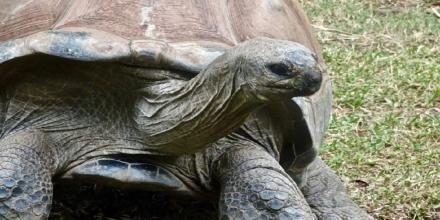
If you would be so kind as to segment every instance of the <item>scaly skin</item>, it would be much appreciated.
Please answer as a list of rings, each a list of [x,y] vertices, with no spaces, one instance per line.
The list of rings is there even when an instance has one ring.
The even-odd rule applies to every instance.
[[[174,72],[168,71],[139,69],[113,64],[81,63],[44,57],[40,59],[35,57],[28,58],[26,67],[18,62],[5,75],[12,76],[1,90],[1,102],[0,164],[6,172],[5,178],[13,178],[24,192],[10,194],[11,189],[6,189],[2,203],[5,207],[6,220],[18,217],[34,219],[43,219],[47,218],[51,195],[51,183],[50,178],[95,157],[118,154],[161,155],[180,155],[197,151],[225,136],[241,125],[248,115],[257,108],[272,102],[288,99],[294,96],[307,95],[318,90],[321,80],[321,75],[316,58],[310,51],[298,44],[286,41],[266,39],[254,39],[236,46],[217,59],[197,76],[189,80],[171,76]],[[43,191],[41,203],[31,204],[33,192]],[[288,205],[297,201],[296,193],[292,192],[286,201]],[[283,187],[294,187],[292,180]],[[300,207],[304,207],[304,203],[298,203]],[[39,205],[45,206],[40,210]]]
[[[220,219],[224,220],[241,219],[245,220],[260,219],[314,219],[314,216],[296,184],[288,175],[274,158],[260,147],[255,146],[251,141],[242,145],[235,146],[220,157],[216,169],[221,188],[219,204]]]
[[[49,213],[52,196],[52,186],[51,177],[54,173],[55,162],[53,153],[45,144],[44,135],[37,132],[28,132],[24,133],[19,133],[11,134],[4,138],[0,142],[0,215],[1,219],[15,219],[19,220],[46,219]]]

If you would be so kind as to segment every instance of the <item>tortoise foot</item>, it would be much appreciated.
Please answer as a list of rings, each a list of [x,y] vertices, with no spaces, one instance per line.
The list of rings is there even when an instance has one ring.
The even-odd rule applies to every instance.
[[[46,161],[45,156],[42,152],[38,150],[40,146],[41,140],[37,134],[14,134],[0,140],[0,219],[21,220],[31,220],[48,219],[52,196],[52,189],[51,176]]]
[[[231,164],[229,172],[223,173],[221,182],[222,186],[221,194],[219,203],[220,219],[242,219],[246,220],[255,219],[316,219],[300,191],[292,179],[285,173],[276,160],[267,153],[255,148],[243,148],[239,150],[229,152],[222,159],[224,169],[226,164]]]

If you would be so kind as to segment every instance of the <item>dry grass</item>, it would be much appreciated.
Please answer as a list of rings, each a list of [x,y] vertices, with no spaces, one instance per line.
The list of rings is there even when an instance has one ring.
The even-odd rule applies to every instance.
[[[387,1],[383,0],[367,1],[345,0],[302,0],[322,44],[325,57],[334,81],[334,111],[333,118],[322,154],[330,166],[334,168],[348,185],[353,198],[378,219],[440,219],[440,19],[437,15],[440,3],[433,1]]]

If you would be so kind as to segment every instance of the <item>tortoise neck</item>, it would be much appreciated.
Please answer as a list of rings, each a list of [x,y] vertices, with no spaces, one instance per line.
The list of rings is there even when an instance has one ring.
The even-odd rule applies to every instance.
[[[159,147],[168,153],[173,154],[191,153],[201,149],[220,138],[225,136],[241,125],[249,114],[255,109],[263,104],[250,98],[243,86],[237,83],[238,72],[232,71],[229,67],[225,57],[222,56],[209,65],[207,68],[195,77],[188,81],[176,83],[172,83],[167,86],[175,87],[167,92],[162,92],[159,96],[149,97],[145,97],[141,102],[140,110],[148,108],[148,114],[141,113],[136,115],[136,122],[139,129],[145,133],[145,141],[150,145]]]

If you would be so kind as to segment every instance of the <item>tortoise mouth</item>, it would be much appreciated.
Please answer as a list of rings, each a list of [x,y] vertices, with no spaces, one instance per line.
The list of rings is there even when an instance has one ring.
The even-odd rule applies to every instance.
[[[303,75],[296,75],[288,77],[287,76],[271,84],[266,86],[270,89],[277,90],[277,93],[285,93],[289,96],[308,96],[313,94],[319,90],[321,86],[322,82],[322,78],[321,73],[306,73]]]

